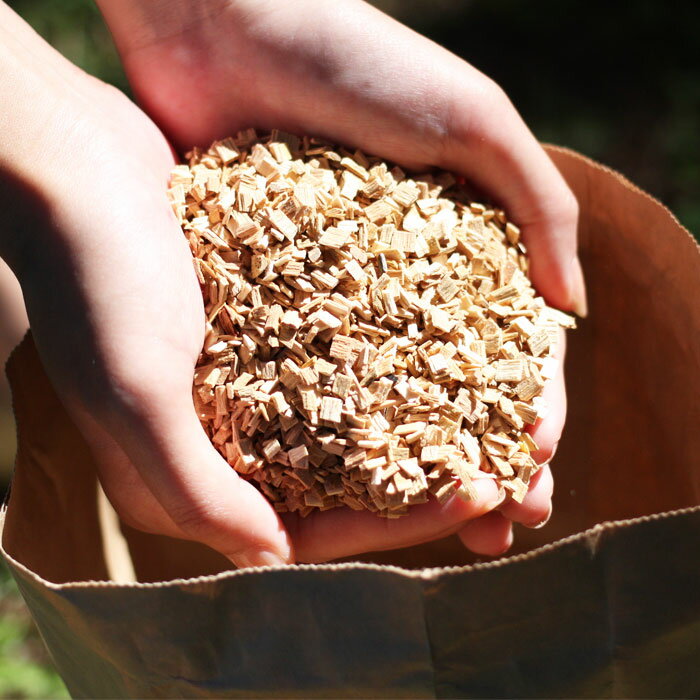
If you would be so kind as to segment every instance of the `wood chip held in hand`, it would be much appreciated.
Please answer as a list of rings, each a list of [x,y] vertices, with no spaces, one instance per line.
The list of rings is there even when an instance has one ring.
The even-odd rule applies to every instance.
[[[194,380],[194,403],[202,425],[217,449],[242,476],[256,484],[278,511],[307,515],[311,510],[345,506],[396,518],[429,498],[474,497],[473,479],[494,478],[514,500],[522,500],[537,466],[531,455],[537,447],[526,431],[546,410],[541,393],[556,367],[556,343],[561,327],[575,327],[572,317],[547,307],[531,286],[519,230],[500,209],[468,201],[447,173],[410,177],[396,166],[313,139],[275,132],[265,139],[249,130],[189,155],[189,162],[174,169],[169,197],[192,251],[205,302],[207,335]]]

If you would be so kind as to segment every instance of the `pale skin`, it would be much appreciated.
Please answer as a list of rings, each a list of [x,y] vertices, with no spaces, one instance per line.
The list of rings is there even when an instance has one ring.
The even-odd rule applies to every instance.
[[[94,451],[102,486],[122,519],[139,529],[205,542],[239,566],[313,562],[420,543],[456,532],[468,548],[485,555],[501,554],[512,542],[512,521],[535,527],[551,513],[552,477],[547,465],[538,473],[523,504],[503,503],[491,479],[478,482],[478,500],[422,504],[397,521],[339,508],[303,519],[279,516],[254,487],[237,476],[209,443],[198,422],[191,400],[192,371],[203,341],[203,303],[185,242],[164,195],[175,157],[166,136],[179,148],[208,142],[249,126],[318,134],[418,169],[436,165],[465,175],[519,221],[531,252],[533,281],[551,304],[585,313],[585,295],[576,252],[576,201],[501,89],[469,65],[361,2],[167,2],[124,0],[100,0],[143,112],[117,91],[82,73],[60,56],[4,5],[0,6],[0,83],[14,101],[0,116],[0,198],[8,225],[0,233],[0,253],[20,280],[38,349],[51,380]],[[541,463],[550,460],[563,429],[566,404],[562,373],[545,388],[551,412],[534,430]]]

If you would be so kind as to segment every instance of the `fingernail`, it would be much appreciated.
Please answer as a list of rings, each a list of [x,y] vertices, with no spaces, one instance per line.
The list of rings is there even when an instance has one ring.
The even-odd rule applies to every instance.
[[[549,457],[548,459],[541,463],[537,463],[537,470],[538,472],[550,464],[552,457]]]
[[[542,520],[532,525],[526,526],[532,529],[540,529],[544,527],[549,521],[551,517],[552,513],[552,505],[550,505],[547,516]]]
[[[506,544],[501,554],[505,554],[512,546],[514,541],[514,535],[512,525],[511,525],[508,537],[506,543]]]
[[[506,497],[505,489],[498,487],[494,479],[481,478],[473,481],[472,485],[477,492],[477,501],[483,503],[486,511],[492,510],[500,506],[504,501]]]
[[[570,273],[571,305],[574,311],[579,317],[584,318],[588,316],[588,311],[585,282],[583,272],[579,258],[575,257],[571,264]]]
[[[260,550],[253,550],[237,554],[233,559],[236,566],[240,569],[244,568],[263,567],[279,567],[284,566],[288,563],[279,555],[270,551]]]
[[[553,460],[557,452],[560,440],[557,440],[554,444],[552,451],[549,458],[546,463],[547,464]],[[546,465],[541,465],[544,466]]]
[[[548,455],[547,459],[542,462],[537,464],[538,469],[542,469],[546,466],[550,465],[556,454],[558,447],[558,440],[554,445],[550,454]]]

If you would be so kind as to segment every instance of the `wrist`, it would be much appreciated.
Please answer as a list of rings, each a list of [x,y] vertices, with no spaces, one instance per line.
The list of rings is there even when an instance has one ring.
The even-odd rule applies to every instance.
[[[110,30],[120,55],[124,57],[137,50],[159,44],[168,40],[176,40],[185,36],[194,37],[209,27],[216,28],[216,18],[228,10],[233,3],[227,0],[201,0],[194,2],[187,0],[94,0]]]
[[[22,277],[23,261],[32,255],[32,243],[42,240],[48,229],[46,212],[51,209],[50,200],[64,178],[66,167],[55,167],[66,147],[66,115],[71,99],[61,99],[60,90],[69,96],[74,78],[69,69],[70,64],[41,39],[23,20],[0,2],[0,90],[13,98],[0,113],[0,206],[3,212],[3,225],[0,231],[0,256],[6,260],[18,277]]]

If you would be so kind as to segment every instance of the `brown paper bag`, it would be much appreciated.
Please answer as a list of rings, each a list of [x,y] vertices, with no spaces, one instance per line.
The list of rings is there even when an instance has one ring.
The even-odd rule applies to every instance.
[[[99,502],[94,468],[87,447],[59,404],[28,336],[8,364],[19,427],[19,451],[11,494],[4,512],[3,550],[69,691],[77,697],[553,697],[697,697],[700,693],[700,474],[700,248],[664,207],[619,175],[570,151],[551,147],[549,153],[581,202],[581,243],[592,314],[570,338],[567,373],[570,404],[568,425],[553,468],[557,484],[554,517],[544,530],[518,532],[517,552],[496,562],[472,562],[453,539],[397,552],[368,555],[359,562],[225,573],[226,561],[204,547],[116,528]]]

